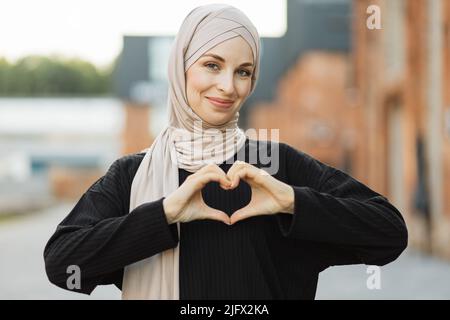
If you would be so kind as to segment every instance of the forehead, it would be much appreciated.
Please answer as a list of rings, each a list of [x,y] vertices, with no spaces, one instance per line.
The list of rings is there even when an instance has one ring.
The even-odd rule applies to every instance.
[[[226,62],[232,61],[238,63],[253,62],[253,53],[251,48],[247,42],[243,38],[239,36],[222,42],[203,54],[205,55],[210,54],[217,55],[225,59]]]

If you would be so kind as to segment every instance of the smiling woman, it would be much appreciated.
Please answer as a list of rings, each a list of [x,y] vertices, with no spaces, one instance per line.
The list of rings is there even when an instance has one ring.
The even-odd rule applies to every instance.
[[[78,265],[82,281],[76,291],[89,294],[100,284],[114,284],[121,289],[123,299],[314,299],[319,273],[329,266],[360,263],[383,265],[396,259],[407,246],[407,230],[401,214],[387,199],[338,169],[333,168],[282,142],[250,140],[237,125],[240,106],[255,88],[259,73],[260,41],[256,28],[240,10],[228,5],[215,4],[194,8],[184,20],[172,48],[168,66],[169,92],[168,106],[169,126],[162,131],[149,149],[117,159],[106,173],[86,191],[67,217],[60,223],[44,249],[46,272],[51,282],[67,290],[67,266]],[[268,174],[263,155],[270,154],[269,165],[279,169]]]
[[[228,122],[238,111],[248,96],[250,92],[252,81],[251,77],[253,70],[253,60],[252,49],[242,37],[236,36],[236,37],[223,42],[215,47],[203,55],[190,67],[186,73],[188,103],[197,115],[204,121],[212,125],[221,125]]]

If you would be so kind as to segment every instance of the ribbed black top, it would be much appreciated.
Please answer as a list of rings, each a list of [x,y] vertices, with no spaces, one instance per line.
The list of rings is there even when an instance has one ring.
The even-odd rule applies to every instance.
[[[67,266],[78,265],[81,271],[81,289],[75,291],[90,294],[98,284],[115,284],[120,290],[122,283],[123,267],[180,244],[180,299],[314,299],[319,272],[332,265],[359,264],[383,265],[396,259],[407,246],[407,229],[400,213],[387,199],[338,169],[331,167],[284,143],[279,143],[279,169],[274,177],[292,186],[295,193],[295,215],[283,213],[253,217],[230,226],[211,220],[201,220],[181,224],[179,240],[175,224],[168,225],[162,205],[163,198],[137,207],[129,215],[129,200],[132,181],[143,157],[143,153],[124,156],[113,163],[106,174],[88,189],[68,215],[57,227],[44,250],[46,271],[50,282],[66,290]],[[234,191],[222,190],[216,182],[209,183],[202,191],[206,204],[230,214],[250,202],[251,188],[242,180]],[[247,139],[245,146],[234,158],[248,162],[264,169],[263,161],[255,162],[247,156],[271,145]],[[180,185],[190,173],[180,168]],[[227,173],[232,164],[224,163],[219,166]],[[245,149],[245,159],[240,156]]]

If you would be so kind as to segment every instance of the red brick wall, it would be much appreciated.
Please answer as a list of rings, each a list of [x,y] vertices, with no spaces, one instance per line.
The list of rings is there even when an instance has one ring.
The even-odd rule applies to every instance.
[[[150,107],[147,105],[140,105],[129,103],[124,104],[125,114],[125,125],[122,134],[122,154],[128,154],[138,152],[150,146],[153,141],[153,137],[151,137],[149,129],[149,123]]]
[[[444,52],[443,56],[444,60],[443,85],[443,94],[444,114],[450,115],[450,1],[446,0],[442,0],[443,10],[443,19],[444,23],[443,28],[443,34]],[[446,216],[450,218],[450,129],[446,128],[443,122],[444,132],[443,161],[444,167],[444,208]],[[447,117],[446,121],[450,121]]]
[[[254,106],[249,118],[249,126],[255,128],[280,129],[280,140],[296,147],[322,161],[336,167],[343,167],[345,151],[352,162],[354,174],[361,174],[360,165],[361,159],[357,152],[357,146],[363,142],[364,133],[362,129],[364,126],[360,110],[351,103],[347,94],[349,67],[347,55],[322,52],[310,52],[298,60],[297,64],[283,77],[278,86],[276,100],[271,103],[265,103]]]

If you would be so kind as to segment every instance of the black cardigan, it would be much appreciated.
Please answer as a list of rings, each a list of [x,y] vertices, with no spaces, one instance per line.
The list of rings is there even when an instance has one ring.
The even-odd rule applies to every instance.
[[[211,220],[204,220],[182,223],[179,240],[175,224],[167,224],[161,199],[141,205],[129,213],[129,202],[132,180],[143,157],[143,153],[124,156],[113,163],[106,174],[93,184],[84,194],[69,214],[58,226],[45,247],[44,254],[47,276],[52,283],[64,289],[68,278],[67,266],[78,265],[81,271],[81,288],[74,291],[90,294],[98,284],[115,284],[120,290],[125,266],[180,244],[180,299],[314,299],[319,273],[330,266],[352,264],[384,265],[396,259],[407,246],[407,228],[399,211],[384,197],[338,169],[331,167],[284,143],[279,143],[279,169],[274,177],[292,186],[295,193],[295,215],[283,213],[253,217],[230,226]],[[216,182],[209,183],[202,191],[206,204],[230,214],[250,201],[251,191],[248,184],[243,181],[232,191],[222,190]],[[262,168],[260,161],[256,164],[249,161],[248,154],[271,146],[248,138],[244,147],[246,156],[240,159]],[[190,173],[180,168],[180,185]],[[232,164],[224,163],[219,166],[227,173]]]

